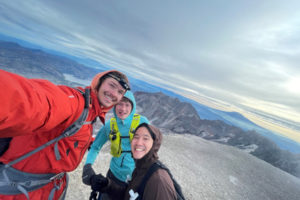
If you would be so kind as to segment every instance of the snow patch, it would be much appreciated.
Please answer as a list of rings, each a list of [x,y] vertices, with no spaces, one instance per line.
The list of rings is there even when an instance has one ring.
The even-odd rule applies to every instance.
[[[223,143],[228,143],[229,139],[232,139],[229,137],[224,137],[217,139],[216,139],[212,141]]]
[[[238,179],[235,177],[230,175],[229,177],[229,181],[235,185],[238,185]]]
[[[70,74],[63,74],[65,79],[72,82],[79,83],[83,85],[86,85],[87,86],[91,84],[91,80],[83,79],[76,78],[76,77]]]
[[[242,146],[241,145],[237,147],[239,148],[243,151],[247,153],[250,153],[255,151],[258,147],[256,144],[250,144],[252,145]]]

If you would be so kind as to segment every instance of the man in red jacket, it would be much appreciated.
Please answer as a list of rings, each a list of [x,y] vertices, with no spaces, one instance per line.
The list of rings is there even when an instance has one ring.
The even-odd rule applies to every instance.
[[[91,86],[84,88],[73,88],[61,85],[55,85],[46,80],[38,79],[28,79],[15,74],[0,70],[0,199],[5,199],[9,200],[16,199],[64,199],[66,193],[67,183],[67,172],[75,170],[80,163],[85,153],[92,141],[92,122],[98,117],[104,123],[106,113],[116,104],[121,100],[126,91],[130,89],[127,77],[123,74],[115,70],[103,72],[96,75],[92,81]],[[55,140],[70,129],[71,125],[80,120],[85,112],[84,121],[78,128],[78,124],[72,128],[78,129],[75,134],[71,135]],[[42,145],[42,149],[26,157],[26,153],[37,150]],[[2,145],[4,140],[6,145]],[[55,141],[52,143],[48,141]]]

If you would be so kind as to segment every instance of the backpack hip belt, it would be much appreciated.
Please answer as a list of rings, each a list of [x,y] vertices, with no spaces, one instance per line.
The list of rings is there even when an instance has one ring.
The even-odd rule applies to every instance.
[[[29,198],[29,192],[39,189],[51,182],[55,183],[49,195],[49,199],[53,199],[56,190],[59,190],[64,181],[64,177],[66,177],[66,186],[65,191],[67,189],[68,181],[68,177],[67,173],[63,172],[56,174],[36,174],[23,172],[15,169],[10,166],[8,168],[5,164],[0,164],[0,194],[11,195],[24,194],[28,200]]]

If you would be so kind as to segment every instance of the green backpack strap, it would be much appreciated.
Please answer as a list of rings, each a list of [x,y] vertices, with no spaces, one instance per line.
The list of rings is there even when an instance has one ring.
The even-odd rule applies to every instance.
[[[134,114],[129,131],[129,136],[121,136],[121,134],[118,128],[117,122],[115,117],[112,117],[110,121],[110,129],[109,138],[111,142],[111,152],[110,150],[111,155],[115,157],[119,157],[123,152],[129,153],[132,151],[122,151],[121,142],[123,138],[129,138],[131,143],[134,133],[135,129],[136,129],[140,122],[140,115],[138,114]]]
[[[138,114],[134,114],[130,129],[129,133],[130,141],[130,142],[132,141],[135,129],[137,128],[140,122],[140,115]]]
[[[120,156],[122,152],[121,145],[121,139],[120,132],[117,125],[116,119],[114,116],[110,121],[110,129],[109,138],[111,142],[111,150],[110,152],[113,157],[118,157]]]

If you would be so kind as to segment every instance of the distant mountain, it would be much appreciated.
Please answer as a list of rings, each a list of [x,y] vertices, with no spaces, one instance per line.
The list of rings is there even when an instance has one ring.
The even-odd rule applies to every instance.
[[[162,88],[153,85],[137,79],[130,79],[133,86],[133,91],[141,91],[153,93],[157,92],[161,92],[169,96],[174,97],[178,99],[183,102],[187,102],[191,104],[196,110],[201,119],[214,120],[219,120],[225,122],[226,124],[238,127],[246,131],[255,131],[260,134],[274,142],[281,148],[295,153],[300,153],[300,144],[290,139],[259,126],[248,119],[239,113],[235,112],[227,112],[215,109],[204,105],[180,95]]]
[[[63,74],[67,74],[70,73],[76,77],[82,79],[93,78],[91,77],[100,71],[93,68],[89,68],[83,65],[64,57],[48,54],[43,51],[39,50],[25,48],[15,43],[10,42],[6,42],[0,41],[0,68],[3,69],[19,73],[25,76],[34,78],[37,77],[42,78],[46,78],[57,83],[69,83],[65,79]]]
[[[0,39],[3,38],[7,41],[0,41],[0,68],[9,71],[17,73],[30,78],[42,78],[47,79],[57,84],[64,84],[72,86],[85,85],[76,79],[68,79],[65,74],[71,75],[78,79],[91,80],[95,74],[108,69],[106,66],[89,59],[82,59],[67,55],[65,57],[63,53],[54,52],[51,54],[41,50],[31,48],[41,48],[36,45],[31,45],[25,41],[21,41],[0,35]],[[170,91],[162,88],[131,77],[129,77],[133,90],[134,91],[161,92],[167,95],[178,98],[180,101],[187,102],[193,105],[201,119],[214,120],[219,120],[225,122],[226,124],[238,127],[246,131],[254,130],[273,141],[282,149],[286,149],[292,152],[300,153],[300,144],[287,138],[258,126],[240,114],[235,112],[226,112],[208,107]],[[27,48],[19,45],[16,41],[27,46]],[[14,42],[7,42],[12,39]],[[93,66],[98,68],[93,68]]]
[[[285,171],[298,177],[300,177],[300,154],[294,154],[284,150],[282,150],[272,141],[254,131],[244,131],[243,129],[227,124],[220,120],[211,120],[201,119],[193,106],[189,103],[180,101],[179,99],[168,96],[160,92],[158,93],[135,92],[134,94],[138,107],[138,112],[146,116],[151,122],[153,124],[160,128],[166,129],[179,134],[186,134],[186,133],[202,137],[202,138],[224,144],[236,147],[245,151]]]
[[[262,129],[262,128],[256,125],[256,124],[249,120],[239,113],[235,112],[227,112],[215,109],[204,105],[197,102],[175,93],[157,86],[152,85],[143,81],[136,79],[130,79],[131,83],[133,83],[134,87],[133,86],[133,91],[156,92],[161,92],[170,96],[175,97],[184,102],[187,102],[192,104],[195,108],[202,119],[213,120],[220,120],[230,125],[232,125],[240,127],[245,130],[250,130],[254,129],[254,130],[259,128]]]

